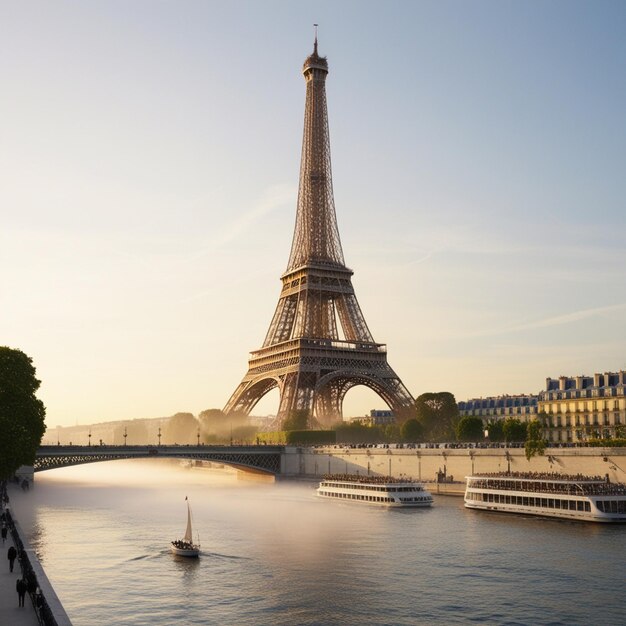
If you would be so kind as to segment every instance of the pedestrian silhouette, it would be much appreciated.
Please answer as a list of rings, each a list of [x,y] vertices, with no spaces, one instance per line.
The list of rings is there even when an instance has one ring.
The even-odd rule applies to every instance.
[[[13,572],[14,564],[15,560],[17,556],[17,552],[14,546],[10,546],[8,550],[7,557],[9,561],[10,572]]]
[[[7,535],[8,530],[6,524],[3,524],[2,527],[1,531],[2,543],[4,546]]]
[[[24,607],[24,601],[27,588],[27,584],[22,578],[18,578],[16,584],[16,588],[18,595],[18,607]]]

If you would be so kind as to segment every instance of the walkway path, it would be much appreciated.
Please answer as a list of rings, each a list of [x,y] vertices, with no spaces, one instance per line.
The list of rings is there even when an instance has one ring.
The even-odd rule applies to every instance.
[[[26,595],[23,609],[18,607],[18,597],[16,589],[16,582],[22,575],[20,564],[18,560],[15,561],[13,572],[9,572],[9,562],[7,558],[7,553],[10,546],[14,545],[10,533],[0,550],[0,624],[8,626],[37,626],[39,622],[29,594]]]

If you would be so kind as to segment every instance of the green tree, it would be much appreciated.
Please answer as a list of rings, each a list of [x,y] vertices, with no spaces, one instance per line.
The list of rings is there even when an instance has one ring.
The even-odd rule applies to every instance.
[[[282,426],[284,431],[300,431],[307,430],[309,426],[309,410],[305,409],[293,409],[285,419]]]
[[[226,417],[224,413],[221,409],[207,409],[202,411],[198,414],[198,418],[201,423],[204,427],[211,428],[217,423],[222,423]]]
[[[197,436],[198,422],[194,416],[190,413],[181,412],[171,416],[165,426],[164,435],[164,443],[172,444],[176,443],[183,444],[195,443]]]
[[[0,478],[8,478],[22,465],[32,465],[45,430],[45,406],[35,395],[41,382],[35,377],[36,371],[32,364],[32,359],[19,350],[0,346]]]
[[[416,418],[412,418],[405,421],[401,426],[401,436],[403,441],[414,443],[423,440],[424,429],[421,423]]]
[[[348,443],[352,444],[365,443],[375,443],[383,441],[383,437],[379,426],[368,426],[359,422],[342,422],[333,426],[336,436],[336,443]]]
[[[527,428],[525,423],[521,422],[521,419],[510,417],[504,421],[503,430],[504,437],[506,442],[518,442],[525,441]]]
[[[486,429],[488,433],[488,437],[490,441],[495,442],[499,442],[504,441],[504,432],[503,428],[504,422],[503,420],[493,420],[487,423]]]
[[[527,424],[527,436],[525,444],[525,453],[527,460],[536,455],[543,455],[545,450],[546,443],[543,437],[543,424],[538,419],[534,419]]]
[[[381,427],[381,431],[385,442],[389,443],[398,442],[401,440],[401,433],[400,426],[396,423],[390,423],[392,424],[387,424]]]
[[[463,416],[458,422],[456,426],[456,434],[459,441],[469,441],[476,442],[482,440],[484,431],[483,423],[481,417],[471,416]]]
[[[437,393],[425,393],[420,395],[416,400],[416,408],[417,418],[424,428],[425,436],[434,441],[450,441],[455,439],[455,427],[459,417],[458,405],[453,394],[449,392],[439,392]]]

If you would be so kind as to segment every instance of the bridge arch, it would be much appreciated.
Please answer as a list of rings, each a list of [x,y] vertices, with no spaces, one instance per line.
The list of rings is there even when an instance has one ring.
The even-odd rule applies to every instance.
[[[37,451],[34,466],[35,472],[96,462],[130,459],[163,458],[170,458],[213,461],[222,463],[238,468],[251,470],[275,475],[281,473],[281,458],[285,448],[281,446],[101,446],[94,447],[80,446],[43,446]]]

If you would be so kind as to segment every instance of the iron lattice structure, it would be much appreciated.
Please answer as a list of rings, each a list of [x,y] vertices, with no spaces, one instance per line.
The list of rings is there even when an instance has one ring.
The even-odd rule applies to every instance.
[[[37,451],[34,466],[34,472],[96,462],[142,458],[173,458],[222,462],[232,466],[276,474],[281,473],[281,455],[284,451],[283,446],[243,446],[227,447],[201,446],[142,446],[106,447],[96,446],[87,448],[79,446],[43,446]]]
[[[345,266],[336,218],[332,183],[330,143],[325,85],[328,69],[327,59],[318,55],[316,38],[313,53],[304,61],[303,72],[306,83],[306,101],[297,212],[293,241],[287,269],[282,276],[282,289],[276,309],[262,347],[251,354],[248,371],[226,405],[223,411],[249,413],[256,403],[271,389],[279,387],[280,401],[277,419],[282,422],[293,410],[306,410],[321,426],[342,419],[342,403],[348,390],[357,385],[364,385],[376,391],[401,421],[414,413],[414,399],[387,362],[386,346],[375,342],[369,330],[355,295],[351,279],[353,272]]]

